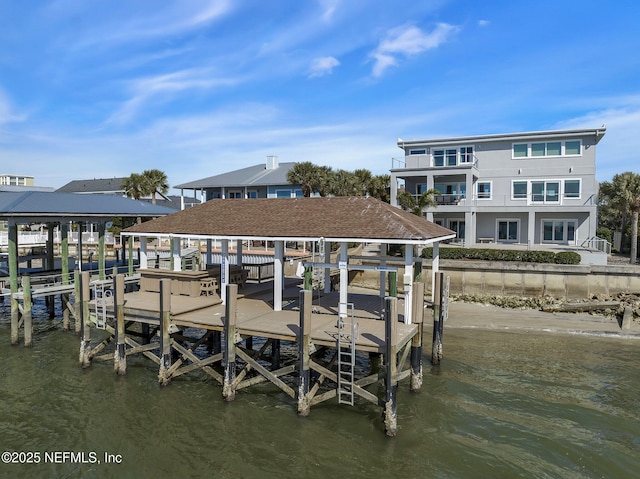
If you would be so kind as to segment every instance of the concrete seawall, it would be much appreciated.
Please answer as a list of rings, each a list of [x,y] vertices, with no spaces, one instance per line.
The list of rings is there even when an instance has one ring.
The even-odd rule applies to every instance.
[[[640,293],[640,267],[612,265],[564,265],[532,263],[495,262],[440,260],[440,270],[450,277],[450,286],[452,294],[485,294],[534,297],[539,296],[548,296],[561,299],[587,299],[597,294],[604,295],[614,295],[620,293]],[[371,271],[358,272],[351,281],[351,285],[372,288],[379,288],[379,273]],[[423,276],[426,292],[431,290],[431,260],[423,260]],[[401,278],[404,270],[402,262],[397,262],[398,277]],[[398,290],[402,292],[402,285],[398,283]]]

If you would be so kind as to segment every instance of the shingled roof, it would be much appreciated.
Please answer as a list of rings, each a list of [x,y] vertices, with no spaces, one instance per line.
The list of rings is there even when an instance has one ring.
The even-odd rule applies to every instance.
[[[323,198],[215,199],[191,208],[129,228],[122,233],[144,236],[171,234],[179,236],[205,236],[230,239],[311,240],[323,238],[329,241],[359,241],[405,244],[427,244],[455,237],[455,232],[371,197],[321,197]]]

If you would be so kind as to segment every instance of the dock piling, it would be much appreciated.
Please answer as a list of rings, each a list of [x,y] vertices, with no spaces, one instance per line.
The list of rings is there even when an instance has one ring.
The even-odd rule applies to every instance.
[[[434,292],[433,319],[432,353],[432,364],[436,365],[440,363],[443,354],[442,347],[443,319],[443,312],[442,308],[443,304],[443,289],[444,273],[439,273],[435,275]]]
[[[310,339],[311,323],[312,301],[312,290],[302,290],[299,294],[300,314],[299,335],[298,339],[299,357],[299,373],[298,396],[298,414],[302,416],[308,416],[310,412],[310,401],[308,396],[310,387]]]
[[[124,293],[125,289],[124,282],[124,275],[120,274],[114,276],[114,286],[113,284],[114,300],[115,330],[114,371],[119,375],[124,375],[126,372],[126,353],[125,348],[126,344],[125,340],[124,305]]]
[[[236,348],[235,344],[236,330],[236,321],[237,284],[228,284],[225,293],[226,298],[225,305],[224,331],[225,335],[225,340],[223,346],[223,364],[224,370],[223,391],[223,396],[226,401],[234,401],[236,392],[235,382],[236,376]]]
[[[75,323],[80,325],[81,340],[79,360],[82,367],[84,368],[89,367],[91,363],[90,356],[90,311],[89,307],[90,291],[90,272],[83,272],[80,274],[79,295],[80,320]]]
[[[385,310],[385,386],[386,392],[384,406],[384,416],[385,432],[387,436],[395,436],[397,433],[397,382],[398,378],[397,369],[397,353],[396,349],[397,325],[398,320],[397,313],[397,298],[388,296],[385,300],[386,305]]]
[[[416,392],[420,390],[423,382],[422,361],[422,341],[424,317],[424,291],[425,287],[424,283],[420,281],[413,284],[413,288],[414,294],[412,298],[413,303],[412,308],[413,317],[411,322],[418,325],[418,332],[412,337],[411,352],[411,363],[410,390]]]
[[[167,385],[170,381],[169,369],[171,368],[171,348],[170,325],[170,311],[171,301],[170,297],[171,291],[171,279],[164,278],[160,280],[160,360],[159,381],[162,386]]]
[[[33,306],[31,284],[29,275],[22,278],[23,290],[23,318],[22,316],[24,331],[24,347],[33,347],[32,333],[33,335],[33,323],[32,308]]]

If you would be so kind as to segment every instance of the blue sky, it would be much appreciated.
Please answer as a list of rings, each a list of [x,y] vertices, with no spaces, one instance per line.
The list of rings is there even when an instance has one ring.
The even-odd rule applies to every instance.
[[[346,169],[367,168],[376,174],[388,173],[392,157],[401,157],[396,138],[413,139],[607,125],[607,134],[598,146],[598,180],[603,181],[622,171],[640,171],[640,36],[637,32],[640,2],[628,0],[606,2],[585,0],[432,0],[124,0],[0,0],[0,173],[35,175],[36,185],[59,187],[74,179],[118,177],[156,167],[167,173],[170,186],[265,162],[266,155],[277,155],[281,162],[304,161]]]

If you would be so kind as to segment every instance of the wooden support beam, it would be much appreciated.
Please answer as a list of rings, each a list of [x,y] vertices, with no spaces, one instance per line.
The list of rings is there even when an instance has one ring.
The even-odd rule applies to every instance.
[[[8,227],[8,258],[10,278],[11,302],[11,345],[17,345],[19,341],[19,317],[20,317],[18,300],[16,296],[19,288],[18,281],[19,273],[18,250],[18,238],[17,225],[14,221],[10,221]]]
[[[384,417],[385,431],[388,436],[395,436],[397,433],[397,415],[396,411],[397,393],[397,357],[396,352],[397,330],[397,298],[388,296],[385,300],[386,305],[385,310],[385,385]]]
[[[30,280],[30,276],[26,275],[22,278],[23,292],[23,314],[22,316],[24,328],[24,347],[33,347],[33,341],[32,336],[33,332],[32,309],[33,304]]]
[[[78,336],[81,332],[81,324],[82,320],[81,315],[81,301],[80,297],[81,285],[80,273],[77,268],[74,272],[74,311],[74,323],[75,331]]]
[[[241,389],[265,382],[270,380],[269,378],[261,375],[258,375],[242,381],[237,383],[237,390]],[[289,365],[272,372],[271,370],[271,374],[277,378],[281,376],[286,375],[293,373],[296,369],[296,365]],[[254,368],[248,364],[243,371],[249,371]]]
[[[223,365],[224,369],[223,392],[223,396],[226,401],[231,401],[235,399],[236,390],[232,387],[236,376],[236,348],[235,344],[236,328],[236,321],[237,284],[228,284],[225,293],[225,311],[224,326],[225,340],[223,348]]]
[[[413,306],[412,310],[413,314],[412,323],[417,325],[417,333],[412,337],[411,350],[411,369],[410,390],[416,392],[420,390],[423,382],[422,359],[422,339],[424,323],[424,293],[425,285],[421,280],[414,284]],[[420,261],[418,264],[422,264]]]
[[[170,326],[171,320],[170,316],[171,298],[171,279],[167,278],[160,279],[160,366],[158,378],[161,385],[166,385],[171,381],[167,371],[171,368],[171,347]]]
[[[278,377],[271,371],[267,370],[266,368],[256,361],[243,351],[240,349],[236,349],[236,354],[242,359],[249,364],[251,364],[252,368],[265,377],[271,382],[277,386],[284,392],[292,398],[295,398],[295,392],[292,388],[287,385]],[[226,381],[226,374],[225,379]]]
[[[435,275],[434,289],[433,316],[432,354],[432,364],[435,365],[439,364],[442,358],[442,348],[443,314],[442,308],[443,294],[443,289],[444,273],[441,272]]]
[[[299,373],[298,386],[298,414],[302,416],[307,416],[310,411],[310,406],[308,397],[310,386],[310,342],[311,324],[312,302],[312,292],[309,288],[299,292],[299,302],[300,308],[299,321],[298,352],[299,364],[298,369]]]
[[[90,291],[90,272],[81,272],[79,288],[80,291],[79,300],[80,314],[80,330],[81,336],[79,360],[82,367],[85,368],[90,366],[90,311],[89,307]]]
[[[127,361],[126,360],[126,351],[125,334],[124,295],[125,291],[124,278],[122,274],[114,275],[113,283],[114,305],[115,327],[115,339],[114,364],[114,370],[116,374],[121,375],[126,374]]]

